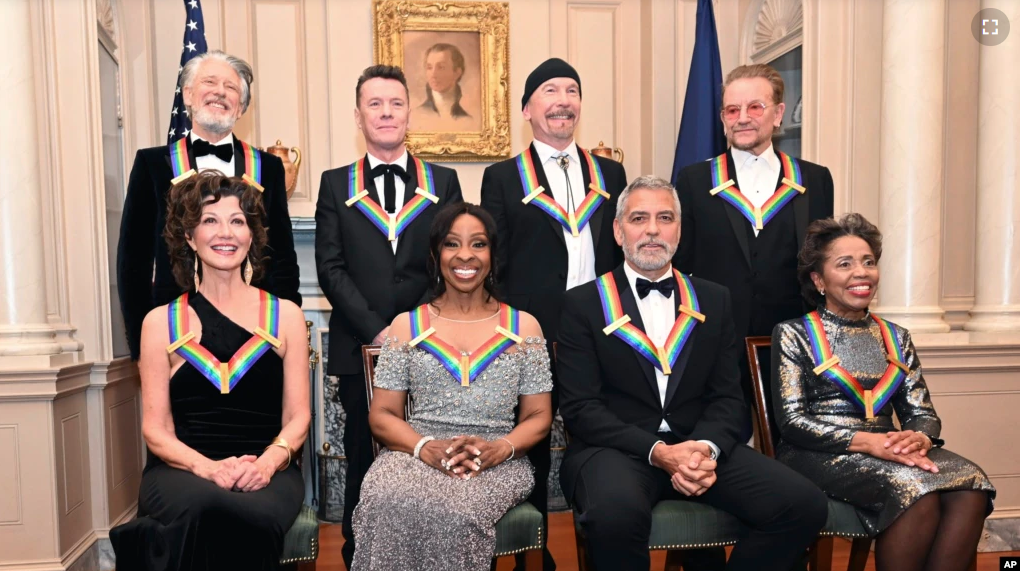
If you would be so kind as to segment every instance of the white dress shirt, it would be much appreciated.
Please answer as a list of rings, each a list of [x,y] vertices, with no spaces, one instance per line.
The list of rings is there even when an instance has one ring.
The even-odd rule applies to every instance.
[[[663,347],[675,323],[675,315],[674,305],[678,305],[675,301],[677,294],[675,290],[668,298],[657,291],[650,291],[643,300],[638,296],[636,285],[638,278],[646,279],[631,267],[629,263],[624,263],[624,271],[636,301],[645,333],[656,347]],[[661,404],[664,409],[669,378],[660,369],[654,368]],[[670,264],[660,276],[653,280],[648,280],[655,283],[672,279],[672,268]],[[669,425],[663,417],[658,428],[658,432],[671,432]],[[699,440],[709,445],[718,457],[719,449],[715,444],[706,440]],[[648,458],[651,464],[651,454],[654,447],[663,441],[657,441],[650,450]]]
[[[766,150],[757,156],[749,152],[734,148],[732,152],[736,171],[736,183],[741,192],[754,206],[761,208],[775,192],[781,169],[780,160],[771,144]],[[759,234],[760,230],[754,229],[755,237]]]
[[[404,201],[405,185],[403,180],[400,176],[395,176],[395,209],[393,213],[388,213],[392,224],[403,207]],[[367,170],[369,171],[379,165],[384,164],[392,164],[401,166],[408,170],[408,154],[405,148],[401,156],[391,163],[387,163],[377,158],[370,153],[367,153],[368,161]],[[380,175],[374,179],[374,183],[377,193],[378,204],[385,210],[385,200],[384,195],[385,175]],[[390,244],[395,254],[399,240],[399,237]]]
[[[195,167],[198,172],[211,169],[217,170],[229,177],[235,176],[235,171],[233,151],[234,136],[229,132],[226,137],[216,143],[209,143],[217,146],[222,145],[229,145],[232,151],[231,160],[227,162],[223,161],[213,154],[203,156],[194,158]],[[192,132],[190,135],[192,144],[197,140],[206,140]]]
[[[569,213],[571,209],[576,210],[587,194],[583,181],[583,175],[577,147],[573,142],[563,151],[559,151],[541,141],[535,140],[534,145],[547,178],[554,199]],[[573,236],[569,229],[563,228],[563,232],[568,255],[567,281],[566,290],[596,279],[594,265],[595,259],[593,239],[590,224],[586,224],[577,237]],[[556,158],[564,152],[570,158],[566,178]],[[567,177],[570,181],[569,190],[570,201],[568,201]],[[606,208],[604,203],[600,208]],[[597,210],[595,215],[601,214]]]

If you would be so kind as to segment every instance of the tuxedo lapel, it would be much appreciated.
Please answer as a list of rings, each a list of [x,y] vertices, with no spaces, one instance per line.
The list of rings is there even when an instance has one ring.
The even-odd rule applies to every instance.
[[[381,240],[388,246],[384,249],[393,255],[393,250],[386,236],[375,226],[355,203],[348,207],[343,205],[350,197],[349,183],[352,169],[356,168],[358,163],[356,162],[340,170],[339,176],[339,184],[336,191],[340,195],[337,202],[341,205],[341,210],[360,220],[359,224],[365,229],[366,240]],[[365,172],[364,189],[370,193],[364,198],[371,198],[377,201],[378,197],[373,180],[370,176],[368,158],[364,156],[365,166]],[[398,252],[399,250],[400,241],[398,241]]]
[[[747,219],[735,208],[725,201],[716,197],[716,199],[720,201],[733,230],[746,262],[750,268],[750,253],[746,227],[749,223]],[[730,150],[727,150],[726,159],[728,162],[728,171],[731,175],[731,177],[736,183],[737,179],[735,164]],[[709,181],[711,185],[711,175]]]
[[[240,177],[244,175],[246,166],[240,139],[235,135],[233,138],[233,153],[234,167],[235,171],[234,176]],[[191,151],[190,138],[189,140],[189,154]]]
[[[619,294],[623,312],[630,317],[630,323],[644,332],[645,328],[634,294],[630,287],[629,281],[621,265],[613,273]],[[661,401],[659,397],[659,389],[654,366],[649,361],[628,345],[622,339],[616,338],[617,342],[622,343],[628,348],[641,369],[653,393],[655,402],[661,405]]]
[[[694,328],[691,332],[686,343],[672,368],[667,384],[667,389],[664,401],[664,409],[669,406],[681,382],[684,371],[689,361],[695,339],[699,331],[700,324],[695,324]],[[674,322],[680,316],[679,307],[680,303],[679,284],[675,284],[675,291],[673,308],[674,310]]]
[[[415,191],[420,185],[417,179],[417,169],[413,159],[408,153],[405,169],[409,176],[409,177],[404,186],[404,195],[403,204],[406,205],[416,196]]]
[[[413,247],[413,235],[419,225],[420,220],[416,218],[409,225],[398,240],[395,254],[398,267],[405,262],[409,252]],[[410,155],[408,155],[407,163],[405,167],[409,177],[405,184],[403,205],[406,205],[416,196],[415,191],[419,185],[417,178],[417,170],[414,162]],[[436,208],[438,204],[434,205],[430,205],[426,208]]]
[[[547,195],[555,201],[544,167],[537,152],[532,144],[528,150],[531,154],[539,184],[544,188],[543,193]],[[539,206],[529,204],[528,207],[537,209],[541,217],[545,219],[547,223],[551,225],[558,240],[560,244],[566,247],[566,243],[563,234],[563,228],[559,222],[543,210],[539,209]],[[522,183],[522,198],[525,191]],[[517,182],[521,183],[519,177]]]
[[[795,217],[795,229],[798,249],[803,245],[806,233],[806,229],[809,223],[809,201],[810,192],[805,192],[792,200]]]
[[[589,221],[589,225],[591,232],[593,245],[599,244],[599,238],[602,227],[604,213],[608,200],[599,205],[599,210],[593,214]],[[589,191],[593,177],[587,161],[583,159],[583,154],[578,144],[578,156],[582,158],[580,160],[583,179],[583,191],[586,196]],[[593,156],[592,161],[598,161],[598,158]]]

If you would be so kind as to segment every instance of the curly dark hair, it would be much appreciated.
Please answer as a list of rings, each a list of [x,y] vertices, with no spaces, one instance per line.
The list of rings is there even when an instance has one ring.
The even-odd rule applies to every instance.
[[[848,213],[837,219],[829,218],[816,220],[808,226],[805,240],[798,254],[798,268],[797,273],[803,297],[813,308],[824,304],[824,297],[817,290],[811,277],[812,272],[822,273],[824,263],[827,258],[830,246],[837,239],[846,236],[855,236],[864,240],[871,249],[876,261],[880,260],[882,252],[882,235],[878,228],[859,213]]]
[[[483,280],[483,287],[487,295],[486,301],[492,300],[501,301],[494,277],[498,275],[496,253],[498,249],[498,238],[496,232],[496,223],[490,214],[480,206],[466,202],[451,203],[439,210],[432,222],[430,230],[429,247],[430,256],[427,262],[427,270],[430,282],[430,290],[429,303],[433,301],[446,292],[446,282],[442,277],[439,262],[444,242],[456,219],[462,215],[471,215],[481,222],[489,242],[490,258],[491,259],[489,272]]]
[[[176,283],[185,290],[191,290],[195,283],[195,252],[186,242],[200,222],[204,204],[217,202],[224,197],[233,196],[238,198],[246,223],[252,233],[252,242],[247,259],[242,265],[250,263],[253,271],[252,283],[261,279],[264,270],[262,253],[267,245],[267,228],[263,225],[265,210],[261,194],[238,177],[228,177],[218,171],[206,170],[173,186],[167,196],[166,223],[163,234],[169,253],[172,270]]]

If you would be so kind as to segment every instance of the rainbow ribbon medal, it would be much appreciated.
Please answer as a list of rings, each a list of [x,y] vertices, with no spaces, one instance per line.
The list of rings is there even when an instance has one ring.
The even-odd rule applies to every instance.
[[[679,355],[690,336],[697,322],[704,322],[706,316],[700,312],[700,305],[693,287],[688,278],[675,269],[673,269],[680,293],[681,303],[679,307],[680,314],[676,320],[663,347],[657,347],[644,332],[635,326],[628,315],[624,314],[615,279],[612,273],[606,273],[596,280],[606,325],[603,331],[606,335],[614,335],[622,340],[647,359],[666,376],[670,375]]]
[[[169,145],[172,171],[174,176],[171,181],[171,187],[197,173],[188,156],[187,151],[186,137],[182,137]],[[260,192],[264,192],[264,188],[261,184],[262,176],[262,160],[256,148],[243,141],[239,141],[245,161],[245,172],[242,179]]]
[[[802,185],[802,175],[799,164],[791,157],[782,152],[778,152],[784,171],[781,185],[759,210],[738,189],[734,180],[729,176],[727,157],[725,153],[711,160],[712,183],[714,187],[709,193],[714,196],[718,195],[735,208],[750,221],[756,230],[760,230],[787,204],[797,195],[806,192],[806,188]]]
[[[813,372],[835,384],[852,402],[864,411],[866,419],[873,420],[876,412],[881,410],[889,401],[909,373],[909,369],[904,363],[904,355],[898,343],[891,323],[872,314],[872,318],[877,322],[882,335],[886,351],[886,358],[889,363],[883,375],[872,389],[864,389],[860,382],[840,365],[840,358],[833,354],[819,313],[815,311],[806,315],[803,319],[811,346],[815,366]]]
[[[371,198],[365,184],[366,159],[364,158],[349,166],[349,197],[345,202],[347,207],[355,206],[391,241],[395,241],[420,214],[431,204],[437,203],[439,199],[435,192],[435,184],[432,165],[416,157],[411,157],[415,165],[419,186],[415,191],[415,196],[405,204],[394,219],[375,201]]]
[[[588,164],[592,181],[589,186],[590,190],[574,212],[568,212],[539,184],[536,167],[529,148],[516,157],[516,162],[525,197],[521,201],[525,204],[533,203],[570,231],[572,236],[577,237],[599,207],[610,195],[605,189],[604,177],[597,161],[585,150],[577,147]]]
[[[222,394],[228,394],[236,385],[241,378],[270,347],[279,348],[280,342],[278,338],[280,318],[278,298],[264,291],[260,291],[259,326],[254,330],[254,334],[230,359],[228,363],[222,363],[204,347],[196,341],[194,332],[189,330],[188,293],[183,294],[168,305],[168,323],[171,344],[167,348],[168,354],[176,353],[182,357],[218,388]]]
[[[464,387],[468,386],[501,354],[514,344],[521,343],[522,339],[519,335],[519,311],[505,304],[500,305],[500,324],[495,327],[495,334],[470,356],[462,354],[453,347],[439,338],[431,326],[427,305],[423,304],[419,306],[410,313],[411,337],[410,346],[419,346],[434,356],[451,375]]]

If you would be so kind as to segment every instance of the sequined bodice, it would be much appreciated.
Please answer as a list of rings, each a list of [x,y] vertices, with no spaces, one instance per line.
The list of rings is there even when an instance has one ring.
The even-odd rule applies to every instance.
[[[376,370],[375,386],[384,389],[407,391],[413,405],[409,422],[416,431],[442,438],[466,433],[493,434],[507,434],[515,424],[514,412],[520,394],[533,394],[550,391],[552,387],[550,363],[545,341],[537,337],[529,337],[521,344],[500,355],[468,387],[463,387],[430,353],[395,340],[388,340],[382,350]]]
[[[840,317],[821,307],[819,313],[833,354],[839,357],[841,366],[857,379],[864,389],[873,389],[887,369],[886,352],[878,324],[869,315],[860,320],[851,320]],[[829,380],[813,374],[805,386],[808,403],[808,412],[812,414],[861,414],[860,410]],[[800,358],[804,360],[803,369],[810,370],[814,368],[811,350],[804,326],[800,322],[795,327]],[[887,406],[876,412],[876,416],[891,416],[893,407]],[[903,329],[895,328],[898,343],[903,344]]]

